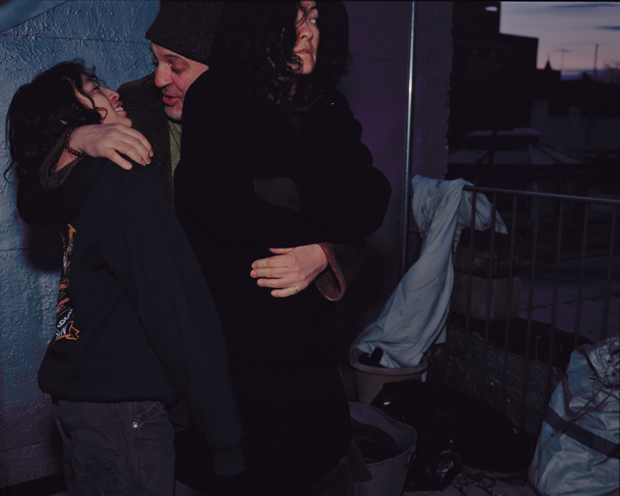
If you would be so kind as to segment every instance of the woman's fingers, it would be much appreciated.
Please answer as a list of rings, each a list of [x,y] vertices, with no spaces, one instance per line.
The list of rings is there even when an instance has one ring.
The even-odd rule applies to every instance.
[[[152,147],[146,138],[138,131],[122,124],[84,125],[74,130],[70,138],[70,146],[75,149],[93,157],[106,157],[118,165],[126,169],[131,168],[131,164],[119,154],[123,154],[142,165],[149,163],[153,154]]]
[[[270,293],[275,297],[286,297],[295,295],[307,288],[327,265],[327,259],[321,247],[316,244],[291,248],[269,249],[275,256],[255,261],[252,265],[251,277],[257,279],[258,286],[275,289]]]
[[[145,165],[151,161],[150,157],[148,155],[148,150],[142,146],[139,142],[129,142],[124,139],[119,139],[115,140],[111,140],[102,147],[100,151],[101,154],[113,162],[125,169],[130,169],[131,165],[127,160],[120,155],[121,153],[136,162]]]
[[[291,278],[266,278],[257,280],[257,285],[261,287],[277,289],[281,289],[297,287],[298,292],[299,292],[307,288],[312,281],[295,279]]]
[[[272,296],[280,298],[292,296],[296,295],[301,290],[298,290],[297,286],[293,286],[293,287],[286,288],[278,290],[273,290],[271,293]]]

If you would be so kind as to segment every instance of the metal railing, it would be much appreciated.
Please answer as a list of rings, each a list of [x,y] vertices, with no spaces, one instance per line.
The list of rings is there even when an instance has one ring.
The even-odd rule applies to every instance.
[[[573,349],[579,345],[618,335],[620,303],[620,230],[618,223],[620,200],[571,196],[466,186],[465,190],[472,192],[472,219],[475,213],[478,194],[485,194],[493,206],[491,226],[484,234],[473,230],[459,243],[460,257],[455,257],[455,274],[461,282],[460,290],[455,282],[450,328],[465,336],[475,335],[481,351],[479,368],[492,368],[481,374],[489,382],[479,386],[479,394],[508,415],[515,424],[531,435],[536,435],[552,390],[561,378]],[[508,228],[508,235],[495,234],[496,210]],[[457,290],[464,302],[456,313]],[[448,339],[456,339],[453,332]]]

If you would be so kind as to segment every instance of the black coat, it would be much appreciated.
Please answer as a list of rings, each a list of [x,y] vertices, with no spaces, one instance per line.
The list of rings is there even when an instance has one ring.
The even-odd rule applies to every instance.
[[[348,405],[339,373],[334,340],[333,303],[324,299],[314,285],[295,296],[282,299],[272,297],[268,289],[259,287],[249,276],[252,261],[269,256],[269,247],[289,247],[322,242],[344,243],[361,246],[365,237],[381,226],[390,195],[390,185],[381,172],[372,167],[372,156],[361,140],[361,125],[355,120],[342,93],[333,90],[302,115],[292,118],[279,107],[258,97],[238,95],[221,83],[215,71],[206,71],[192,86],[185,97],[183,123],[182,158],[175,174],[176,212],[194,249],[218,309],[228,347],[233,385],[238,398],[246,436],[244,443],[248,460],[250,484],[275,495],[303,487],[335,466],[350,444]]]

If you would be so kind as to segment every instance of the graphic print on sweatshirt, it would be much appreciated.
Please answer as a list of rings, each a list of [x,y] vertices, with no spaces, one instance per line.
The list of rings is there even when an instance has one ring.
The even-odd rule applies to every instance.
[[[54,341],[55,342],[61,339],[76,340],[79,338],[79,330],[74,327],[74,315],[72,303],[69,294],[69,278],[71,258],[74,244],[75,229],[68,223],[61,232],[61,236],[63,241],[63,264],[58,296],[56,331]]]

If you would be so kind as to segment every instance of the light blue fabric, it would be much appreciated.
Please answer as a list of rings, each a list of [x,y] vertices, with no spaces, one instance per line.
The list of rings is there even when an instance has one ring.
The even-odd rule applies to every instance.
[[[585,345],[576,349],[572,354],[565,379],[558,385],[553,393],[533,458],[528,471],[529,482],[542,496],[601,496],[618,493],[619,487],[619,433],[620,415],[619,386],[620,370],[620,338],[609,338],[595,345]]]
[[[388,368],[411,367],[418,366],[424,353],[432,344],[445,342],[445,329],[453,283],[452,256],[463,228],[471,226],[472,192],[463,191],[464,186],[472,184],[462,179],[447,181],[427,178],[417,175],[412,180],[413,192],[412,211],[423,240],[420,258],[407,272],[386,304],[379,318],[365,329],[358,339],[357,347],[363,352],[370,353],[378,346],[384,350],[380,364]],[[492,205],[484,195],[478,193],[476,201],[475,230],[487,230],[491,224]],[[495,231],[502,233],[508,232],[503,221],[497,213]]]

